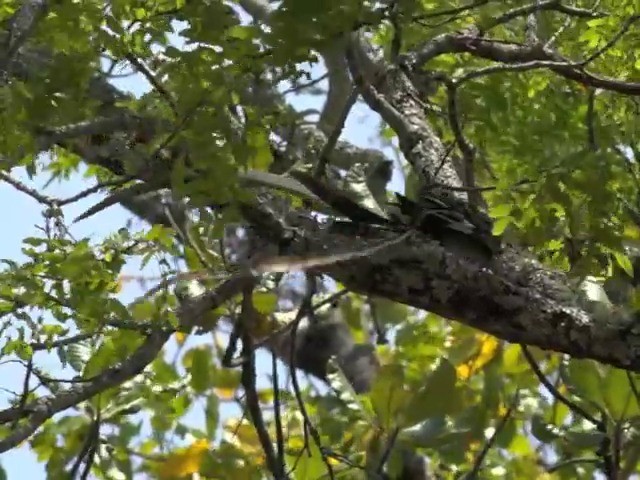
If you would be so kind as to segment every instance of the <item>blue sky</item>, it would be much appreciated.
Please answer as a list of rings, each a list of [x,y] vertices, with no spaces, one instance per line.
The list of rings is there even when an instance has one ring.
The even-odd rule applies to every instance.
[[[4,208],[5,225],[10,225],[0,237],[0,258],[6,258],[18,261],[23,258],[21,251],[22,238],[39,233],[34,226],[42,223],[42,208],[35,200],[18,191],[3,181],[0,185],[0,204],[11,208]],[[124,226],[131,215],[121,207],[115,206],[91,218],[71,226],[70,230],[76,238],[88,237],[97,240]],[[378,124],[378,117],[362,105],[356,105],[348,118],[342,137],[357,145],[365,147],[381,147],[376,137]],[[26,445],[1,455],[0,461],[7,472],[9,479],[24,477],[35,480],[46,478],[43,465],[37,464],[35,458]],[[52,183],[45,192],[52,197],[65,198],[91,186],[92,182],[79,174],[64,183]],[[1,365],[3,383],[0,386],[12,391],[20,391],[24,370],[14,364]],[[77,203],[70,205],[63,210],[68,222],[104,197],[100,195],[92,195]],[[146,91],[149,87],[145,80],[139,77],[131,77],[115,81],[118,87],[136,94]],[[297,109],[321,108],[323,98],[304,95],[290,98]],[[52,374],[60,373],[61,367],[55,356],[44,352],[38,354],[37,364],[49,369]],[[41,175],[30,181],[22,171],[15,171],[11,174],[31,187],[42,189],[49,178]],[[124,298],[132,299],[141,293],[140,287],[131,282],[122,292]],[[131,262],[125,266],[125,273],[140,275],[140,267],[135,263]],[[0,408],[6,407],[8,395],[0,392]],[[155,277],[159,273],[152,265],[144,272]],[[223,416],[235,414],[236,410],[227,408],[222,412]],[[393,185],[401,185],[401,181],[396,171]],[[193,414],[189,421],[199,422],[201,415]],[[316,67],[313,72],[314,77],[322,73],[322,67]],[[169,356],[175,352],[175,348],[170,347]]]

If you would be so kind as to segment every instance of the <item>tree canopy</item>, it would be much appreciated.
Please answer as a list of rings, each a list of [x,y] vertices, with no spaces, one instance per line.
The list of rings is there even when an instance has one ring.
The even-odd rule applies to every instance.
[[[640,271],[640,56],[640,10],[633,0],[379,0],[201,0],[120,0],[104,1],[2,0],[0,14],[0,179],[41,204],[38,234],[22,239],[22,258],[3,258],[0,270],[0,361],[21,366],[20,388],[0,410],[0,453],[27,445],[52,478],[368,479],[485,478],[630,478],[640,473]],[[135,218],[101,238],[74,235],[77,225],[92,217],[105,216],[118,204]],[[355,106],[365,109],[379,127],[366,133],[380,148],[343,134]],[[35,185],[34,178],[63,184],[81,175],[86,186],[62,199]],[[124,267],[154,264],[161,277],[124,275]],[[72,207],[97,192],[101,199],[74,219]],[[122,289],[139,281],[146,291],[132,302],[123,297]],[[319,99],[321,109],[295,109],[299,94]],[[136,96],[123,87],[130,78],[142,79],[149,87]]]

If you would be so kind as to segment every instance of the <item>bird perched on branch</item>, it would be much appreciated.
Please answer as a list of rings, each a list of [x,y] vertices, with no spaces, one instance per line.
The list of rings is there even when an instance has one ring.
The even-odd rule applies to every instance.
[[[409,223],[415,228],[439,241],[443,246],[465,256],[478,260],[486,261],[491,259],[501,248],[500,240],[492,234],[492,221],[487,215],[466,202],[452,197],[436,197],[423,190],[416,201],[410,199],[403,195],[396,193],[397,205],[402,215],[408,218]]]
[[[383,227],[405,232],[412,228],[418,230],[440,242],[444,247],[458,254],[485,263],[501,250],[500,240],[492,234],[492,221],[487,215],[463,200],[450,196],[436,196],[424,187],[416,200],[412,200],[401,194],[396,194],[396,203],[389,204],[386,209],[384,205],[361,205],[344,192],[323,180],[303,171],[291,171],[288,176],[267,175],[268,179],[275,176],[279,182],[269,182],[274,186],[315,200],[316,204],[324,205],[331,211],[347,218],[355,224]]]

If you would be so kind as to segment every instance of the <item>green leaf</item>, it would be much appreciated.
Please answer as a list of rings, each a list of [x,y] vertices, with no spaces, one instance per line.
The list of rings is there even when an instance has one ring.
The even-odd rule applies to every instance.
[[[377,321],[382,325],[396,325],[404,321],[405,321],[408,311],[408,307],[403,304],[386,299],[377,297],[371,300],[374,311],[371,313],[374,314]]]
[[[596,431],[587,432],[581,431],[569,431],[564,434],[564,439],[575,449],[596,449],[600,447],[605,436],[604,433]]]
[[[605,406],[602,388],[603,384],[602,379],[602,373],[598,364],[591,360],[576,359],[572,358],[569,362],[568,368],[566,370],[565,382],[570,390],[585,401],[601,407]]]
[[[92,352],[88,342],[84,341],[69,345],[66,350],[66,359],[70,366],[77,372],[81,372],[86,364],[89,360]]]
[[[543,443],[549,443],[561,437],[561,431],[556,427],[545,422],[544,418],[538,414],[533,414],[531,421],[531,432],[534,437],[538,440]]]
[[[628,372],[620,369],[610,367],[604,376],[602,389],[603,387],[604,400],[609,414],[614,420],[619,421],[633,418],[640,415],[640,411],[637,400],[629,382]]]
[[[255,308],[258,312],[264,315],[268,315],[272,313],[276,310],[278,302],[278,297],[276,294],[267,292],[258,292],[254,291],[252,295],[252,301]]]
[[[394,428],[398,417],[402,412],[406,404],[408,393],[404,388],[404,371],[400,365],[393,364],[383,366],[378,373],[369,395],[373,408],[377,415],[379,423],[386,429],[390,430]]]
[[[136,302],[132,308],[131,315],[134,320],[139,321],[149,321],[153,319],[157,311],[157,307],[153,302],[148,300]]]
[[[633,265],[629,257],[621,252],[613,252],[614,257],[617,263],[630,278],[634,278],[634,270]]]
[[[440,363],[433,373],[428,377],[424,385],[409,398],[408,404],[403,413],[403,424],[407,426],[413,425],[432,417],[455,413],[463,408],[463,402],[462,393],[460,389],[456,387],[457,378],[455,369],[451,363],[445,359],[441,359]]]
[[[490,208],[489,213],[491,217],[495,218],[508,217],[511,213],[513,209],[513,204],[500,204],[494,206]]]
[[[210,349],[204,345],[190,350],[185,354],[184,363],[190,375],[190,384],[196,393],[203,393],[212,387],[212,376],[214,372],[214,366],[212,360],[212,354]]]
[[[220,403],[218,398],[215,394],[211,393],[207,397],[205,409],[205,417],[206,431],[209,438],[214,438],[215,434],[216,435],[219,424],[220,418]]]
[[[509,225],[514,222],[513,217],[509,216],[504,216],[496,219],[493,224],[493,235],[499,236],[503,234]]]

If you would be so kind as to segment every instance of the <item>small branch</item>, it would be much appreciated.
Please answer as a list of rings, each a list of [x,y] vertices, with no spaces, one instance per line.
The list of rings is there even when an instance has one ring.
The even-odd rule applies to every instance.
[[[601,460],[597,457],[580,457],[578,458],[571,459],[564,461],[562,461],[550,466],[546,467],[545,470],[549,473],[553,473],[565,467],[574,465],[579,464],[600,464]]]
[[[263,418],[256,386],[256,376],[255,351],[251,337],[247,332],[249,325],[245,324],[251,322],[249,317],[252,306],[251,293],[253,288],[247,288],[244,292],[242,304],[242,310],[240,316],[242,346],[242,356],[245,360],[242,366],[241,377],[243,388],[245,392],[245,401],[249,414],[251,420],[255,428],[266,458],[266,464],[276,480],[282,480],[287,478],[284,469],[284,464],[279,462],[268,432]]]
[[[93,194],[97,193],[106,188],[113,187],[121,187],[136,178],[132,176],[116,179],[99,183],[94,186],[84,190],[76,194],[65,199],[61,199],[56,203],[60,206],[64,206],[69,204],[74,203],[84,198]]]
[[[15,447],[31,435],[47,420],[57,413],[80,403],[107,389],[116,386],[142,372],[147,365],[154,360],[170,336],[165,333],[155,332],[150,334],[132,355],[120,365],[108,368],[94,378],[91,383],[75,386],[52,395],[44,396],[25,405],[24,409],[13,407],[0,411],[0,423],[4,423],[27,417],[26,422],[11,430],[7,436],[0,440],[0,453],[5,452]]]
[[[290,348],[290,356],[289,361],[293,391],[302,416],[304,420],[304,426],[303,426],[305,442],[304,447],[308,449],[308,434],[311,436],[319,451],[326,466],[328,477],[333,480],[335,477],[332,466],[327,457],[319,434],[308,415],[297,376],[296,366],[296,341],[298,328],[301,321],[311,310],[311,301],[315,291],[315,278],[310,274],[306,274],[307,290],[305,297],[302,301],[295,318],[293,322],[293,327],[291,331]]]
[[[562,33],[571,26],[572,21],[572,17],[567,17],[564,22],[549,38],[543,45],[543,50],[550,49],[555,43]]]
[[[425,44],[421,50],[409,56],[413,68],[419,68],[428,61],[440,55],[456,53],[469,53],[476,57],[491,60],[502,63],[466,73],[454,80],[459,84],[472,79],[495,73],[509,71],[516,72],[542,68],[547,68],[563,77],[591,87],[621,93],[627,95],[640,95],[640,82],[628,82],[592,74],[584,68],[593,55],[585,60],[581,61],[573,61],[565,59],[553,51],[541,49],[537,46],[526,46],[515,44],[507,44],[481,37],[476,34],[444,34],[434,38]],[[638,19],[639,15],[626,20],[625,25]],[[595,55],[600,55],[600,49]]]
[[[171,94],[162,84],[144,63],[132,54],[126,54],[125,57],[149,82],[155,89],[166,101],[176,116],[179,116],[175,100]]]
[[[357,88],[353,88],[345,103],[340,115],[320,154],[314,173],[315,178],[323,178],[331,153],[335,147],[344,127],[346,120],[358,97],[359,93]]]
[[[464,478],[464,480],[473,480],[477,479],[487,454],[493,446],[499,434],[502,432],[516,407],[519,399],[519,392],[516,393],[507,410],[500,420],[493,433],[485,443],[482,449],[475,460],[471,470]]]
[[[588,147],[590,151],[595,152],[598,150],[598,146],[596,138],[595,127],[595,90],[591,89],[588,94],[588,102],[586,116],[585,120],[587,128],[587,141]]]
[[[640,20],[640,14],[634,15],[626,19],[617,33],[602,47],[578,64],[584,66],[591,62],[603,54],[615,45],[636,21]]]
[[[297,84],[288,89],[283,91],[281,95],[297,94],[306,89],[313,87],[317,85],[323,81],[328,78],[328,73],[325,73],[317,78],[309,81],[305,83]]]
[[[617,471],[618,470],[616,462],[612,453],[612,441],[607,435],[606,425],[607,419],[606,413],[602,412],[601,416],[602,418],[601,422],[602,426],[598,427],[598,431],[602,433],[603,437],[598,450],[596,453],[602,460],[602,469],[607,479],[608,480],[618,480]]]
[[[605,425],[575,403],[568,399],[553,386],[541,370],[539,366],[526,345],[520,344],[524,356],[535,374],[541,383],[553,397],[568,407],[574,413],[587,420],[598,428],[599,430],[605,428]]]
[[[34,342],[30,344],[30,346],[34,352],[42,350],[47,350],[59,347],[73,344],[78,343],[91,338],[98,334],[98,332],[93,332],[89,333],[84,333],[61,339],[50,342]]]
[[[481,30],[485,32],[499,25],[501,25],[517,18],[527,16],[545,10],[554,10],[573,17],[592,18],[597,18],[607,15],[594,12],[595,11],[573,7],[565,6],[558,0],[544,0],[512,9],[495,18],[490,20],[487,24],[482,26]]]
[[[34,199],[39,203],[51,207],[55,205],[55,200],[49,197],[38,192],[38,191],[27,186],[18,180],[14,179],[7,172],[0,171],[0,179],[6,182],[12,186],[17,190],[21,192],[26,194]]]
[[[400,4],[399,0],[393,0],[389,9],[390,11],[388,17],[393,29],[393,34],[390,49],[390,59],[392,63],[396,64],[402,49],[402,26],[399,20],[399,13]]]
[[[387,442],[386,447],[381,457],[377,468],[376,473],[381,476],[383,475],[384,468],[390,457],[392,451],[397,439],[400,430],[397,426],[391,433]]]
[[[422,14],[412,17],[412,21],[424,20],[437,17],[444,16],[456,16],[467,11],[486,4],[489,3],[489,0],[476,0],[466,5],[463,5],[459,7],[435,11]]]
[[[30,0],[22,2],[21,6],[8,22],[8,34],[6,40],[6,45],[0,49],[6,51],[0,64],[0,71],[6,70],[7,67],[35,29],[38,23],[46,14],[49,8],[50,1],[45,0]]]
[[[469,193],[469,201],[476,206],[482,205],[482,196],[476,189],[474,166],[476,152],[474,147],[465,137],[460,120],[457,98],[457,87],[455,83],[448,79],[445,83],[447,87],[448,101],[448,117],[450,126],[463,157],[463,176],[464,186],[472,189]]]
[[[279,465],[285,465],[285,449],[284,432],[281,415],[281,407],[280,390],[277,357],[274,352],[271,354],[272,364],[272,384],[274,399],[273,397],[274,420],[274,424],[276,436],[277,459]]]
[[[25,409],[30,391],[30,381],[32,372],[34,368],[33,361],[33,356],[27,361],[25,376],[23,382],[23,389],[18,407],[20,411],[24,414]],[[12,424],[12,429],[15,429],[19,421],[19,417],[16,417]]]

